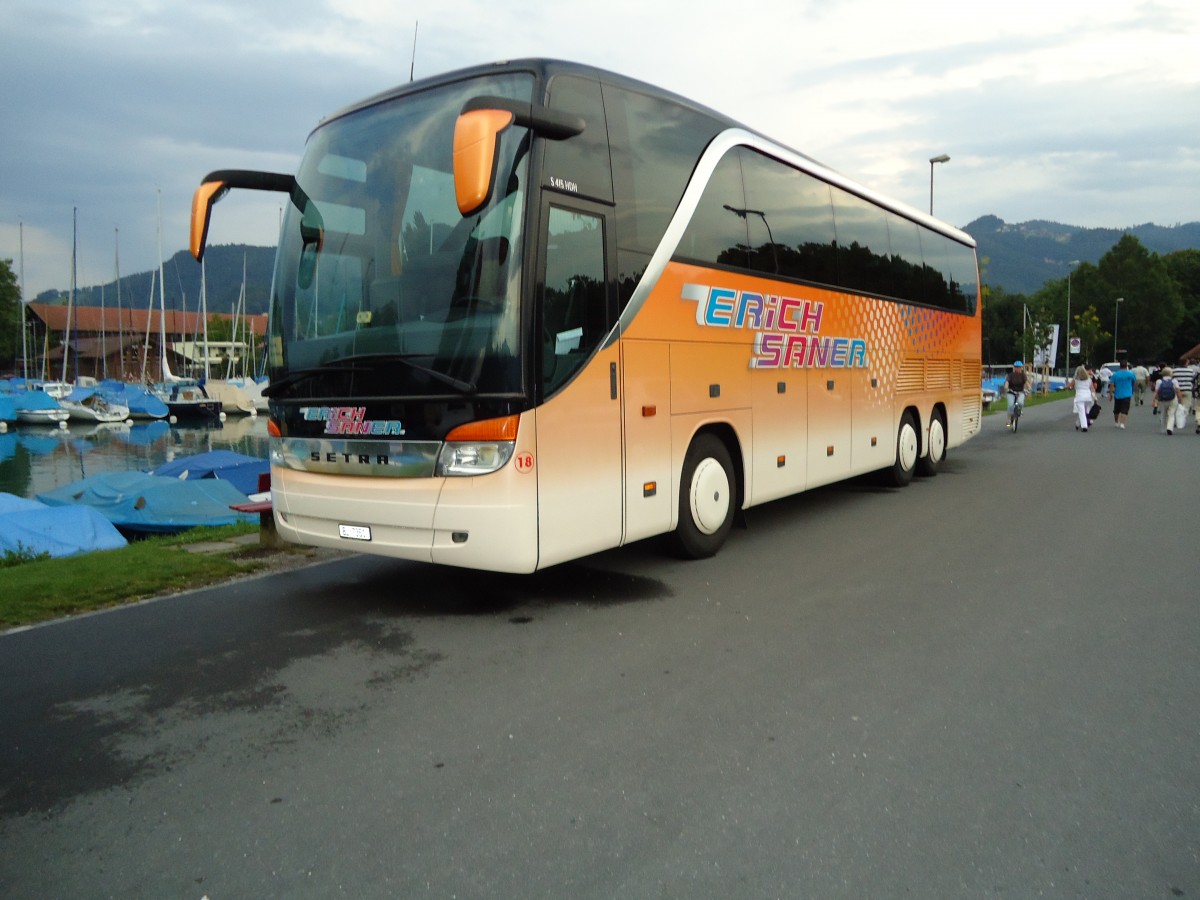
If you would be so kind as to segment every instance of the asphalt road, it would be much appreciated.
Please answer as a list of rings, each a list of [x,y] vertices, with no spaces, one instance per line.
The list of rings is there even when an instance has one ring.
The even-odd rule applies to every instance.
[[[951,455],[940,475],[897,491],[858,481],[755,509],[716,559],[684,564],[650,541],[528,577],[486,575],[359,557],[0,636],[0,896],[7,898],[523,897],[1200,897],[1200,478],[1200,435],[1160,436],[1147,406],[1120,432],[1106,413],[1090,434],[1075,433],[1066,402],[1029,410],[1015,436],[990,416],[981,435]]]

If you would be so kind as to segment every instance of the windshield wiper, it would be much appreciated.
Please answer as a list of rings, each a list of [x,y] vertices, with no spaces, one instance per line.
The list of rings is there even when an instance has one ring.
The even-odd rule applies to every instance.
[[[272,382],[263,391],[264,396],[274,396],[283,388],[304,380],[329,372],[342,371],[355,371],[361,368],[372,368],[378,365],[401,363],[413,370],[421,373],[464,394],[470,394],[476,392],[476,384],[462,380],[417,363],[402,355],[396,354],[366,354],[337,359],[326,365],[296,370],[287,374],[277,382]]]
[[[354,366],[327,365],[294,370],[276,381],[272,381],[261,391],[264,397],[274,396],[285,388],[301,381],[334,371],[354,371]]]

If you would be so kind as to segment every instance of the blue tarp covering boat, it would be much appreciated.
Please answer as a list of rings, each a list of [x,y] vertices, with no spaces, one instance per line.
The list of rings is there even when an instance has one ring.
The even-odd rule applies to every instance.
[[[152,474],[191,480],[213,478],[229,481],[241,492],[248,495],[259,492],[259,477],[270,472],[270,465],[267,460],[226,450],[214,450],[181,458],[163,464],[152,470]]]
[[[86,506],[51,507],[46,504],[0,492],[0,553],[46,553],[53,557],[62,557],[100,550],[118,549],[128,543],[111,522],[98,511]]]
[[[0,422],[12,423],[17,421],[16,407],[14,401],[10,395],[6,394],[0,394]]]
[[[51,506],[84,505],[97,510],[122,531],[138,533],[173,533],[196,527],[257,522],[256,516],[233,511],[229,506],[248,502],[248,497],[229,482],[216,478],[182,479],[141,472],[104,472],[38,495],[37,499]]]
[[[158,397],[141,386],[108,379],[100,383],[101,390],[117,399],[129,408],[131,418],[138,419],[166,419],[169,411],[165,403]]]
[[[211,450],[202,454],[185,456],[156,468],[152,474],[191,480],[203,478],[217,478],[228,482],[245,494],[258,493],[258,476],[270,473],[271,464],[262,458],[237,454],[232,450]]]

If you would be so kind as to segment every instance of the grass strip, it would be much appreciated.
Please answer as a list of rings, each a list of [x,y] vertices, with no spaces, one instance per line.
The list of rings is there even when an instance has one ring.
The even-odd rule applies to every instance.
[[[196,529],[181,534],[137,540],[120,549],[82,554],[70,557],[39,559],[0,569],[0,630],[88,611],[116,606],[150,597],[200,587],[257,570],[265,564],[256,554],[257,545],[214,553],[192,553],[184,545],[224,540],[257,531],[257,525],[239,525]]]
[[[1053,391],[1046,394],[1034,393],[1026,397],[1025,406],[1027,408],[1061,400],[1074,398],[1074,391]],[[1000,413],[1005,413],[1007,409],[1007,402],[1005,396],[1001,395],[984,409],[984,416]]]

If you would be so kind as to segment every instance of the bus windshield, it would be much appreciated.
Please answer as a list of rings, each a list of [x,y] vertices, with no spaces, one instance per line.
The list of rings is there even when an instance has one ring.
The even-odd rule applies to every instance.
[[[521,261],[524,250],[523,225],[528,187],[529,129],[513,126],[500,135],[495,188],[485,206],[465,217],[456,205],[452,153],[456,116],[469,98],[485,95],[529,102],[534,87],[531,75],[516,73],[460,82],[366,106],[319,126],[308,143],[282,227],[276,263],[270,320],[269,371],[274,396],[351,399],[512,394],[521,392]]]

